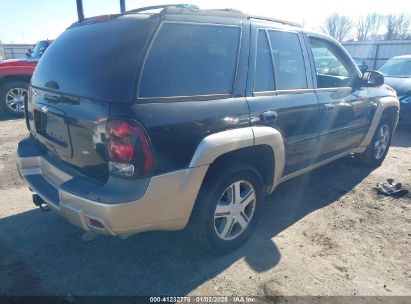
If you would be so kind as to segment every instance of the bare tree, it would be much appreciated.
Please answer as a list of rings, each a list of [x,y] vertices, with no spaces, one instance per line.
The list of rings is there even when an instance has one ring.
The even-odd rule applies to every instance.
[[[348,17],[341,15],[337,14],[333,14],[329,16],[328,16],[324,22],[323,26],[321,27],[322,31],[330,35],[336,39],[340,41],[342,41],[346,39],[349,35],[351,31],[353,26],[351,21]]]
[[[378,14],[374,13],[372,14],[368,14],[364,17],[360,17],[357,22],[355,26],[356,33],[356,37],[358,41],[366,40],[371,39],[371,40],[376,39],[379,29],[380,29],[383,18],[384,17]]]
[[[384,36],[386,40],[396,40],[405,39],[409,36],[410,26],[410,16],[403,13],[399,13],[401,14],[395,14],[397,15],[392,14],[385,16],[385,34]]]

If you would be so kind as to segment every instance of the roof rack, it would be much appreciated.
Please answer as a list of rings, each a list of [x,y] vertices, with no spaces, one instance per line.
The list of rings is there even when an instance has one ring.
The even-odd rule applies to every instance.
[[[278,23],[291,26],[298,27],[302,28],[302,24],[301,26],[299,23],[287,21],[285,20],[273,18],[260,16],[253,15],[249,15],[248,18],[249,19],[255,19],[259,20],[275,22]]]
[[[136,9],[130,10],[124,13],[127,14],[133,14],[141,12],[159,9],[162,9],[170,7],[184,8],[193,9],[198,9],[200,8],[194,5],[184,4],[168,4],[164,5],[159,5],[143,7]]]
[[[83,0],[76,0],[77,12],[78,18],[78,22],[82,22],[85,18],[84,15]],[[125,0],[119,0],[120,7],[120,11],[122,15],[123,14],[127,11],[126,10]]]
[[[143,7],[127,11],[126,10],[125,0],[119,0],[121,14],[133,14],[142,12],[147,11],[159,9],[165,9],[171,7],[183,9],[188,9],[199,10],[198,6],[187,4],[171,4],[159,5]],[[302,27],[300,24],[279,19],[259,16],[249,15],[244,15],[241,11],[233,9],[215,9],[207,11],[224,12],[241,15],[242,18],[253,19],[268,21],[279,23],[286,25],[297,27]],[[78,17],[78,21],[81,22],[84,20],[83,0],[76,0]]]
[[[212,11],[222,11],[236,13],[242,14],[244,13],[240,10],[229,8],[225,8],[223,9],[209,9]]]

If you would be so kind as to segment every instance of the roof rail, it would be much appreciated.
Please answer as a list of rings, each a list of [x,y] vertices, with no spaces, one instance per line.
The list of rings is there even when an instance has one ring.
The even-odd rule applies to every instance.
[[[249,14],[248,19],[254,19],[268,21],[279,23],[286,25],[297,27],[303,28],[302,27],[299,23],[287,21],[280,19],[273,18],[260,16],[250,15]]]
[[[236,13],[242,14],[244,13],[240,10],[235,9],[231,8],[227,8],[221,9],[222,8],[218,9],[209,9],[212,11],[222,11]]]
[[[184,4],[168,4],[164,5],[159,5],[143,7],[127,11],[125,14],[133,14],[145,11],[160,9],[164,9],[165,8],[170,7],[187,8],[198,9],[198,7],[194,5]]]

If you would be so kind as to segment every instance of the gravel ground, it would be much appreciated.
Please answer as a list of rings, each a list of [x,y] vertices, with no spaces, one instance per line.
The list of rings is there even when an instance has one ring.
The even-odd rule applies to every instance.
[[[272,295],[276,296],[299,295],[379,295],[411,295],[411,196],[398,199],[378,196],[372,189],[375,184],[391,177],[411,190],[411,130],[401,130],[396,133],[391,149],[382,167],[374,171],[358,166],[350,159],[343,159],[281,185],[267,201],[267,206],[256,231],[246,245],[230,255],[217,257],[204,253],[189,242],[184,232],[154,232],[138,234],[125,240],[101,236],[88,244],[81,241],[82,232],[51,212],[43,213],[31,204],[31,195],[20,179],[15,168],[17,142],[27,134],[23,120],[13,120],[0,117],[0,295],[235,295]]]

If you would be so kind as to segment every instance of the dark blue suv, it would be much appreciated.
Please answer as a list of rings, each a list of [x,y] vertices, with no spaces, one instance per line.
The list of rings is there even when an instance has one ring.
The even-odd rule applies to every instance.
[[[42,58],[32,79],[25,118],[31,135],[18,144],[18,170],[33,192],[36,205],[46,205],[77,226],[89,232],[124,237],[141,231],[188,229],[196,241],[215,252],[227,252],[241,245],[250,235],[264,207],[264,196],[273,192],[280,183],[351,153],[357,153],[364,164],[377,167],[384,159],[398,121],[399,103],[394,91],[383,84],[384,77],[376,72],[361,73],[352,59],[340,44],[328,36],[306,31],[295,24],[279,20],[249,15],[233,10],[203,10],[193,7],[167,6],[159,12],[150,13],[141,9],[118,15],[91,18],[73,25],[54,41]],[[331,62],[320,66],[315,62]]]

